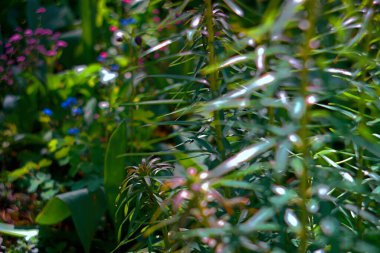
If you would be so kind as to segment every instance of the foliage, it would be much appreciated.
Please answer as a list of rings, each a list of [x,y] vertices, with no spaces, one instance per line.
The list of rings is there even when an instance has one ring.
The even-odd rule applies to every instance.
[[[159,209],[164,215],[153,215],[145,234],[149,239],[140,249],[147,247],[150,251],[175,252],[258,252],[327,251],[331,252],[354,251],[375,252],[379,250],[375,240],[379,223],[377,203],[379,145],[376,122],[378,95],[376,83],[379,65],[376,42],[378,15],[377,3],[349,1],[339,4],[327,1],[284,1],[279,9],[273,1],[251,7],[231,1],[193,1],[171,6],[180,21],[183,16],[185,29],[174,36],[163,38],[154,46],[141,53],[141,58],[170,44],[168,57],[160,58],[160,62],[170,61],[166,73],[155,74],[147,67],[143,69],[149,78],[164,78],[170,85],[164,88],[167,94],[159,98],[169,102],[180,97],[182,103],[166,114],[157,115],[161,124],[175,129],[176,134],[165,142],[164,148],[151,154],[175,156],[177,175],[172,179],[178,183],[164,194],[168,196]],[[132,241],[129,237],[119,242],[140,245],[140,240]],[[145,201],[127,207],[124,214],[126,218],[130,217],[129,209]]]
[[[39,223],[38,248],[53,252],[82,252],[79,241],[87,252],[378,252],[379,220],[379,98],[379,1],[286,0],[256,1],[240,0],[132,1],[34,1],[0,3],[10,12],[23,7],[26,11],[12,18],[0,17],[7,26],[1,35],[3,52],[0,57],[1,99],[0,126],[2,171],[0,221],[34,228],[34,222]],[[20,240],[11,253],[30,247],[36,252],[35,243]],[[67,240],[75,229],[79,238]],[[51,246],[49,237],[60,243]],[[54,14],[64,17],[59,23]],[[30,198],[36,202],[27,208]]]

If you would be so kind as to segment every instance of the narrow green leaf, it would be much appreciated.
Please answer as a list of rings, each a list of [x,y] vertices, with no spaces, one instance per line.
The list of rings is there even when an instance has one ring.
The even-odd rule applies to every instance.
[[[28,240],[33,237],[38,235],[39,231],[38,229],[23,229],[15,228],[15,226],[9,224],[1,223],[0,221],[0,234],[3,234],[16,237],[23,237],[27,240]]]
[[[225,174],[236,168],[242,164],[242,163],[250,160],[260,154],[266,151],[275,145],[275,141],[274,139],[270,139],[258,144],[251,145],[225,161],[219,165],[213,170],[210,173],[210,177],[217,177]]]
[[[262,208],[252,217],[244,223],[239,226],[239,230],[244,233],[249,233],[253,231],[257,231],[259,227],[260,226],[264,224],[264,222],[272,218],[275,213],[275,211],[271,208]]]

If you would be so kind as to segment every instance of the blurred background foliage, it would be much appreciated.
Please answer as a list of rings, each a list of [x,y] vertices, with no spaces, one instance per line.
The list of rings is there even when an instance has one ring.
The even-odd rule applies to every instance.
[[[94,0],[66,1],[11,0],[0,2],[0,145],[0,252],[315,252],[379,252],[380,200],[379,69],[380,3],[376,0],[355,1],[305,0],[213,0],[162,1],[158,0]]]

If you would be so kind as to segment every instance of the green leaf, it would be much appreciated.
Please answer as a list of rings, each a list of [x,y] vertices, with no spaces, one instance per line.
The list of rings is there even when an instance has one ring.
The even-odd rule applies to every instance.
[[[222,180],[218,180],[214,183],[213,184],[214,187],[218,187],[222,186],[224,187],[239,188],[249,190],[254,190],[257,188],[251,183],[246,182],[242,181],[236,180],[220,179]]]
[[[51,199],[37,217],[36,222],[42,225],[50,225],[58,223],[71,215],[79,238],[84,248],[85,252],[90,252],[90,247],[92,239],[96,231],[99,222],[106,209],[106,201],[104,192],[101,188],[94,192],[90,192],[86,189],[80,189],[82,190],[73,191],[58,195],[55,198]]]
[[[61,200],[60,195],[58,195],[58,196],[52,199],[47,203],[43,209],[38,215],[36,219],[36,222],[42,225],[52,225],[60,222],[71,215],[70,209],[68,207],[65,203],[65,202]]]
[[[265,207],[260,210],[252,217],[244,223],[240,225],[239,230],[243,232],[244,233],[249,233],[253,231],[257,231],[260,230],[260,225],[261,227],[264,223],[266,221],[274,216],[275,212],[272,208],[265,208]]]
[[[36,163],[32,162],[27,162],[24,166],[20,168],[15,170],[8,174],[8,179],[11,183],[12,182],[23,176],[31,171],[31,170],[39,168],[38,167],[38,165]]]
[[[217,177],[225,174],[231,171],[245,162],[248,161],[262,153],[263,153],[275,145],[275,141],[274,139],[270,139],[263,142],[252,145],[246,148],[235,155],[231,157],[219,165],[213,170],[211,171],[210,176],[211,177]]]
[[[115,200],[118,194],[119,188],[124,178],[125,174],[124,168],[125,166],[125,157],[120,157],[120,155],[125,153],[127,146],[127,129],[126,122],[122,122],[114,132],[110,138],[106,152],[105,160],[104,173],[104,183],[107,200],[107,205],[112,217],[115,218],[114,216],[116,212]]]
[[[94,55],[94,51],[92,48],[96,39],[95,21],[97,10],[97,6],[96,1],[92,0],[83,0],[78,2],[79,6],[80,13],[81,19],[82,35],[82,39],[83,55],[87,56],[82,58],[83,60],[89,62],[93,59]]]

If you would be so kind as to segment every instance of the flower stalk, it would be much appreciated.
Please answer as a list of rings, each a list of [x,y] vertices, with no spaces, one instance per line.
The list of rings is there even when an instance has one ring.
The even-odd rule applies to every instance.
[[[310,163],[309,148],[309,143],[308,139],[309,133],[307,125],[309,124],[310,112],[306,104],[304,113],[300,120],[300,128],[298,134],[303,144],[300,146],[298,151],[303,155],[302,165],[302,169],[300,177],[299,192],[301,198],[300,207],[301,214],[300,219],[301,225],[299,253],[306,253],[309,239],[309,233],[308,229],[309,225],[309,216],[307,208],[307,204],[309,197],[310,188],[309,167]],[[315,12],[317,8],[317,1],[311,0],[307,0],[305,3],[305,7],[307,14],[307,20],[309,24],[309,27],[306,32],[304,43],[301,49],[301,55],[303,62],[303,67],[300,74],[301,83],[300,88],[300,94],[307,105],[309,74],[308,64],[310,60],[310,55],[312,50],[311,45],[314,34],[315,20]]]
[[[217,62],[216,60],[215,45],[214,46],[215,38],[215,34],[213,18],[213,13],[212,0],[205,0],[206,8],[205,12],[207,29],[208,39],[208,62],[210,66],[215,67]],[[225,159],[225,151],[223,143],[223,132],[221,118],[222,111],[214,111],[214,118],[215,138],[217,145],[218,150],[221,155],[222,159]],[[209,76],[209,80],[212,97],[215,98],[220,95],[220,85],[218,81],[219,72],[216,67]]]

